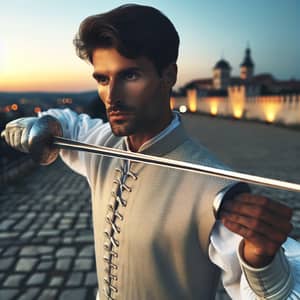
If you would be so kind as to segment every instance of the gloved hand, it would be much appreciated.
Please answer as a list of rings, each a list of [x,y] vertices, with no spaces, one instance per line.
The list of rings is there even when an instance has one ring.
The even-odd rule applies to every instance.
[[[38,118],[36,117],[29,117],[25,118],[20,118],[12,121],[6,124],[5,131],[0,136],[4,136],[6,143],[17,150],[27,153],[29,152],[28,148],[29,148],[28,142],[30,130]]]

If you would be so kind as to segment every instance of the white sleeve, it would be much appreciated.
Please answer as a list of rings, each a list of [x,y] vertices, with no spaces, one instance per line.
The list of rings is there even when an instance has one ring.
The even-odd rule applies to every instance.
[[[93,134],[95,130],[103,125],[103,120],[99,119],[94,119],[90,118],[87,114],[79,114],[69,109],[51,109],[39,113],[37,117],[41,117],[45,115],[50,115],[54,117],[58,120],[62,127],[64,137],[83,142],[88,142],[88,138]],[[64,162],[71,168],[76,172],[84,176],[88,176],[87,175],[86,165],[84,157],[85,157],[84,152],[79,151],[61,150],[60,155]]]
[[[228,230],[220,221],[217,220],[210,237],[209,254],[211,261],[217,265],[221,270],[221,278],[225,289],[232,299],[252,300],[259,299],[270,299],[275,300],[294,299],[300,299],[300,243],[290,238],[283,244],[283,249],[277,254],[272,262],[266,267],[259,269],[252,268],[239,259],[238,250],[242,237]],[[262,286],[263,288],[263,293],[259,293]],[[261,295],[256,294],[257,292]]]

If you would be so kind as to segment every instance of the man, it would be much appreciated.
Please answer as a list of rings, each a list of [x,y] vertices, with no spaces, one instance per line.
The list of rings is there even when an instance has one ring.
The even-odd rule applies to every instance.
[[[73,169],[86,177],[91,188],[96,259],[99,290],[98,299],[214,299],[221,269],[223,283],[230,296],[234,299],[300,299],[299,279],[294,276],[297,266],[288,255],[290,250],[298,247],[296,242],[287,238],[292,226],[290,222],[292,214],[291,209],[261,196],[251,195],[246,184],[152,166],[80,152],[61,150],[61,157]],[[138,5],[125,5],[106,13],[89,17],[82,22],[74,42],[78,55],[93,65],[93,76],[97,82],[99,94],[105,105],[109,124],[66,110],[53,109],[42,113],[38,116],[50,115],[56,118],[62,128],[64,136],[80,141],[212,166],[223,167],[204,147],[193,142],[184,131],[179,115],[170,110],[169,100],[171,90],[176,81],[179,38],[175,28],[168,18],[155,8]],[[28,151],[28,134],[36,118],[15,120],[6,126],[5,136],[7,143],[22,151]],[[213,206],[218,210],[219,220],[215,220]]]

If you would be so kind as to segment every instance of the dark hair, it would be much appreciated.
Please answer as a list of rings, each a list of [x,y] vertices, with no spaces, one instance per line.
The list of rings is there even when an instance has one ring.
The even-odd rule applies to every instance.
[[[152,7],[133,4],[126,4],[105,13],[90,16],[83,20],[75,37],[73,42],[75,46],[77,54],[80,58],[92,62],[92,57],[93,51],[97,48],[116,48],[120,54],[128,58],[135,58],[143,56],[151,60],[160,75],[162,70],[170,64],[176,62],[178,56],[179,38],[178,34],[174,26],[168,18],[160,11]]]

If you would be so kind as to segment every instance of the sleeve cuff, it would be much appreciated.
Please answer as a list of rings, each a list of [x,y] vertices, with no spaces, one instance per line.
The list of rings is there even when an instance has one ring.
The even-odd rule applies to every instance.
[[[244,275],[249,285],[252,290],[260,299],[264,299],[281,300],[286,299],[293,289],[294,281],[290,267],[286,257],[285,258],[283,247],[279,250],[270,264],[262,268],[254,268],[248,265],[242,257],[242,251],[244,244],[243,239],[240,243],[238,251],[238,258]]]

